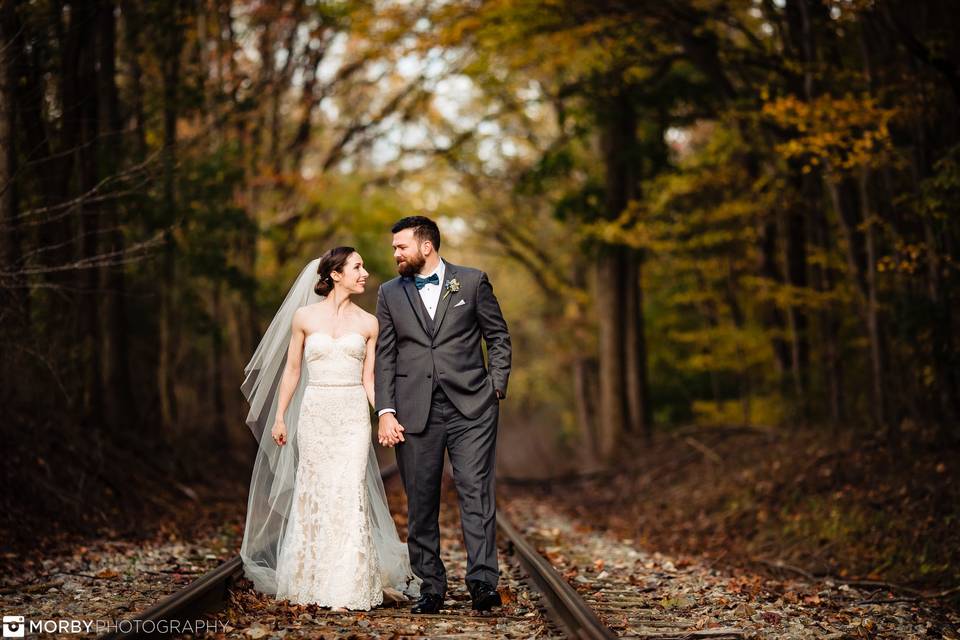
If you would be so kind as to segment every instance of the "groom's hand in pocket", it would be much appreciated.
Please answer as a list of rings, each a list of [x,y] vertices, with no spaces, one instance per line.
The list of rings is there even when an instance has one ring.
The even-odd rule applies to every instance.
[[[382,446],[392,447],[398,443],[404,441],[403,433],[404,428],[397,420],[394,413],[388,412],[380,416],[378,420],[378,439]]]

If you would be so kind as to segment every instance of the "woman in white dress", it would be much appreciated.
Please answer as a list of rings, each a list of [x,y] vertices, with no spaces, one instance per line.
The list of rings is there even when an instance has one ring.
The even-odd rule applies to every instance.
[[[374,403],[374,357],[378,326],[376,318],[352,302],[351,296],[363,292],[368,275],[359,254],[351,247],[337,247],[307,265],[294,284],[245,370],[243,390],[252,407],[246,420],[260,444],[253,472],[241,555],[245,573],[258,590],[301,605],[311,603],[338,609],[367,610],[383,603],[385,589],[394,597],[418,597],[420,581],[411,571],[406,545],[400,542],[388,508],[372,443],[369,407]],[[270,438],[261,437],[269,424]]]

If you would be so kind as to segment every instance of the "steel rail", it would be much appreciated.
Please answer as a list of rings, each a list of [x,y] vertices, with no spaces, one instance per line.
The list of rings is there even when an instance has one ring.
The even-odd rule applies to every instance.
[[[121,621],[117,625],[118,630],[102,636],[104,640],[130,640],[143,637],[158,637],[170,634],[156,629],[167,628],[171,625],[160,625],[160,621],[185,621],[204,613],[220,609],[226,600],[229,586],[243,575],[242,559],[238,554],[161,601],[154,606],[133,618]],[[381,477],[384,482],[399,472],[396,464],[391,464],[381,469]],[[146,627],[153,631],[144,631]]]
[[[571,638],[589,640],[617,638],[616,634],[602,623],[591,608],[580,595],[556,570],[510,523],[507,518],[498,511],[497,516],[497,523],[510,542],[516,552],[518,561],[547,601],[549,610]]]
[[[547,601],[547,608],[557,624],[572,638],[588,640],[616,638],[615,634],[599,620],[588,604],[510,523],[506,516],[498,512],[497,525],[509,542],[510,549],[516,552],[517,561]],[[235,556],[137,616],[118,623],[118,630],[101,637],[105,640],[126,640],[145,637],[154,638],[170,634],[161,630],[172,625],[160,625],[161,621],[185,621],[205,613],[221,609],[227,599],[229,587],[244,574],[241,556]],[[381,478],[385,481],[398,473],[397,464],[392,464],[381,470]]]

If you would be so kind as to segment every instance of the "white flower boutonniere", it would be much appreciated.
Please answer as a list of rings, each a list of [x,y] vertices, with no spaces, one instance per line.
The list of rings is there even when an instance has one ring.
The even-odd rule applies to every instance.
[[[457,293],[460,289],[460,284],[456,277],[447,281],[445,287],[445,291],[444,295],[442,299],[444,299],[451,293]]]

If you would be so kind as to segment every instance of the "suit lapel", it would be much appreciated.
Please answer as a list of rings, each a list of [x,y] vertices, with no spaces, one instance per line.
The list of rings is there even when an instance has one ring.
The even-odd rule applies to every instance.
[[[456,278],[457,270],[456,266],[445,261],[445,267],[444,282],[440,282],[441,288],[440,301],[435,316],[433,327],[433,337],[437,334],[451,300],[455,294],[446,292],[446,283],[452,279]]]
[[[424,331],[428,335],[433,335],[433,324],[430,320],[424,307],[422,300],[412,277],[403,277],[401,280],[404,291],[410,304]]]

